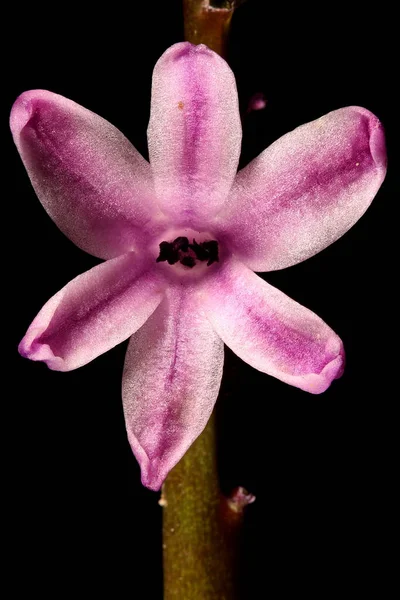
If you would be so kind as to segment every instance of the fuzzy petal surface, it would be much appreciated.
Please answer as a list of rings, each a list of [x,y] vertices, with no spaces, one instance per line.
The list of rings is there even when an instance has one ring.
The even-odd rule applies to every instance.
[[[12,108],[10,124],[15,142],[37,195],[48,213],[58,226],[77,246],[98,257],[106,259],[126,253],[142,243],[143,227],[156,211],[150,166],[118,129],[99,116],[66,98],[44,90],[33,90],[24,93],[17,99]]]
[[[236,174],[241,146],[241,127],[235,78],[226,62],[206,46],[182,42],[174,45],[165,52],[156,64],[153,75],[151,109],[148,131],[149,156],[155,182],[157,197],[163,212],[173,217],[176,224],[188,224],[195,226],[209,222],[209,218],[223,205]]]
[[[316,315],[264,281],[239,261],[231,259],[213,276],[203,283],[201,295],[203,308],[215,331],[236,354],[251,366],[303,390],[316,394],[323,392],[328,388],[333,379],[340,377],[343,371],[344,355],[343,346],[339,337]]]
[[[129,442],[141,467],[143,484],[154,491],[159,489],[168,473],[202,431],[210,416],[217,397],[222,376],[224,351],[222,342],[202,313],[195,295],[191,289],[175,287],[169,289],[166,297],[145,324],[131,338],[126,357],[123,379],[123,403]]]
[[[222,234],[226,233],[230,248],[254,271],[266,271],[284,268],[307,259],[322,250],[343,235],[363,214],[375,196],[385,176],[386,170],[386,155],[383,129],[378,119],[364,108],[349,107],[334,111],[310,123],[301,126],[279,139],[263,152],[238,174],[226,207],[218,217]]]
[[[51,370],[68,371],[82,366],[126,339],[144,323],[160,303],[164,290],[164,283],[144,261],[140,261],[132,252],[128,254],[109,260],[76,277],[47,302],[32,323],[19,346],[19,353],[32,360],[45,362]]]

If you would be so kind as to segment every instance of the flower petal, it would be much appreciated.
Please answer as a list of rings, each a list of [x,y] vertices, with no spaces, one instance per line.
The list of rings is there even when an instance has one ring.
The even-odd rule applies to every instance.
[[[120,131],[102,118],[72,101],[61,96],[44,90],[34,90],[23,93],[13,105],[10,120],[10,124],[14,139],[35,190],[45,209],[63,232],[80,248],[100,258],[110,258],[135,249],[135,244],[141,244],[143,226],[150,218],[155,209],[150,166]]]
[[[156,64],[153,75],[151,112],[148,133],[148,140],[150,161],[155,180],[156,193],[162,210],[181,224],[204,222],[221,207],[226,198],[235,176],[240,153],[241,137],[241,127],[236,86],[233,74],[225,61],[203,44],[195,46],[188,43],[178,43],[167,50]]]
[[[139,260],[133,252],[107,261],[76,277],[47,302],[32,323],[19,346],[19,352],[24,356],[31,359],[45,362],[51,370],[68,371],[84,365],[124,340],[141,327],[160,302],[163,294],[163,282],[148,268],[148,264]]]
[[[226,207],[218,217],[221,224],[221,230],[227,233],[232,250],[253,270],[262,271],[281,269],[309,258],[342,236],[365,212],[378,190],[386,174],[386,155],[383,129],[377,118],[367,110],[357,107],[349,107],[334,111],[285,135],[264,151],[245,168],[239,172]]]
[[[340,377],[343,371],[344,356],[342,343],[338,336],[316,315],[264,281],[239,261],[231,259],[214,275],[202,283],[202,305],[216,332],[229,347],[241,358],[250,365],[291,385],[316,394],[326,390],[333,379]]]
[[[210,416],[219,391],[223,365],[223,344],[202,313],[194,295],[191,291],[171,288],[161,304],[145,324],[131,339],[126,358],[123,380],[123,402],[129,442],[142,470],[142,483],[151,489],[159,490],[167,474],[183,455],[204,428]]]

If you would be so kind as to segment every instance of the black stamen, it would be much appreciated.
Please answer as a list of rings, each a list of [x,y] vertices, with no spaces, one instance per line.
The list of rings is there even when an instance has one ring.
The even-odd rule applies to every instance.
[[[174,248],[172,244],[168,242],[164,241],[159,244],[160,252],[159,256],[156,260],[156,262],[167,261],[171,265],[172,265],[179,261],[179,253],[178,249]]]
[[[203,247],[203,243],[199,244],[197,243],[195,239],[193,239],[193,243],[188,246],[193,250],[196,255],[197,259],[202,261],[210,259],[207,250]]]
[[[178,250],[180,250],[184,252],[187,252],[189,245],[189,241],[187,237],[182,236],[177,238],[172,242],[173,247]]]
[[[213,262],[219,262],[218,248],[218,244],[216,240],[212,240],[204,242],[203,241],[203,245],[206,250],[207,250],[209,255],[209,259],[206,266],[210,266]]]
[[[190,256],[186,256],[181,259],[181,264],[189,267],[192,268],[195,266],[196,262],[194,258]]]
[[[219,261],[218,250],[218,242],[214,240],[205,241],[198,244],[193,237],[193,243],[189,244],[188,237],[181,236],[176,238],[173,242],[162,241],[159,245],[160,253],[155,262],[167,261],[171,265],[175,264],[179,261],[184,265],[193,268],[196,264],[196,260],[203,261],[207,261],[207,266]],[[196,258],[192,257],[194,252]]]
[[[169,256],[169,252],[170,244],[169,242],[164,241],[159,244],[160,252],[159,256],[156,260],[156,262],[165,261],[167,260]]]

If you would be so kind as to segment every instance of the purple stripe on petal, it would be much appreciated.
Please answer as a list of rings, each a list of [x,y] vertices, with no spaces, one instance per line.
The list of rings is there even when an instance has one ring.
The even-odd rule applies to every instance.
[[[194,46],[185,42],[173,46],[165,52],[156,64],[153,75],[151,113],[148,131],[149,153],[159,205],[165,213],[173,217],[177,224],[206,224],[214,213],[220,209],[226,198],[235,176],[239,159],[241,139],[241,128],[235,79],[226,62],[204,45]]]
[[[138,259],[134,253],[129,253],[123,256],[107,261],[80,275],[69,283],[47,302],[32,323],[19,346],[20,354],[32,360],[45,362],[52,370],[68,371],[82,366],[126,339],[140,327],[152,313],[160,302],[164,292],[164,281],[150,269],[148,264]]]
[[[222,375],[223,359],[223,344],[203,314],[193,291],[189,288],[181,289],[177,287],[168,289],[167,296],[141,329],[132,336],[126,357],[123,381],[123,403],[129,442],[142,470],[142,483],[151,489],[158,490],[169,472],[205,427],[217,398]]]
[[[14,103],[11,114],[10,123],[15,142],[37,195],[50,216],[64,233],[77,245],[88,252],[102,258],[114,257],[131,250],[142,244],[144,228],[157,211],[155,204],[150,166],[125,137],[112,125],[94,113],[59,95],[43,90],[34,90],[23,93]]]
[[[238,174],[227,205],[218,217],[220,234],[225,236],[232,250],[253,270],[264,271],[284,268],[313,256],[344,234],[365,212],[378,190],[386,174],[386,155],[383,129],[377,118],[367,110],[357,107],[350,107],[334,111],[285,135],[269,147]]]
[[[238,261],[231,259],[217,273],[202,284],[202,306],[216,332],[229,347],[248,364],[285,382],[309,392],[317,394],[326,390],[333,379],[340,377],[343,371],[344,359],[343,345],[338,336],[316,315],[267,283]]]

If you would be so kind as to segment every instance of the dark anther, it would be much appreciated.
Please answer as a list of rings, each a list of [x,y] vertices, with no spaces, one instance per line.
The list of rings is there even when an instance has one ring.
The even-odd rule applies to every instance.
[[[187,253],[189,247],[189,243],[188,238],[182,236],[177,238],[171,243],[166,241],[161,242],[159,246],[160,250],[160,254],[156,260],[156,262],[167,261],[171,266],[179,261],[181,256],[181,252]]]
[[[179,261],[179,251],[172,246],[174,245],[168,242],[164,241],[159,244],[160,252],[159,256],[157,257],[156,262],[167,261],[171,265],[172,265]]]
[[[199,244],[193,238],[193,243],[188,246],[195,252],[197,259],[203,261],[207,260],[207,266],[210,266],[214,262],[218,262],[219,259],[218,254],[218,244],[216,240],[206,241]]]
[[[159,244],[160,252],[159,256],[157,257],[156,262],[167,261],[170,255],[170,243],[165,241],[164,241]]]
[[[194,258],[190,256],[186,256],[181,259],[181,264],[189,267],[192,268],[195,266],[196,262]]]
[[[172,242],[173,247],[184,252],[187,252],[189,245],[189,241],[187,237],[182,236],[177,238]]]
[[[203,246],[203,244],[198,244],[195,239],[193,239],[193,243],[188,246],[193,250],[196,255],[197,259],[202,261],[210,259],[207,251]]]
[[[179,261],[183,265],[192,268],[196,265],[196,260],[203,261],[207,261],[207,266],[209,266],[214,262],[218,262],[218,245],[217,241],[213,240],[198,243],[193,238],[193,244],[189,244],[188,237],[181,236],[176,238],[173,242],[162,241],[159,245],[160,253],[155,262],[167,261],[171,266]]]
[[[214,262],[218,262],[219,260],[218,249],[218,245],[217,241],[213,240],[209,241],[207,241],[202,244],[205,249],[207,250],[208,254],[208,259],[207,266],[209,266]]]

